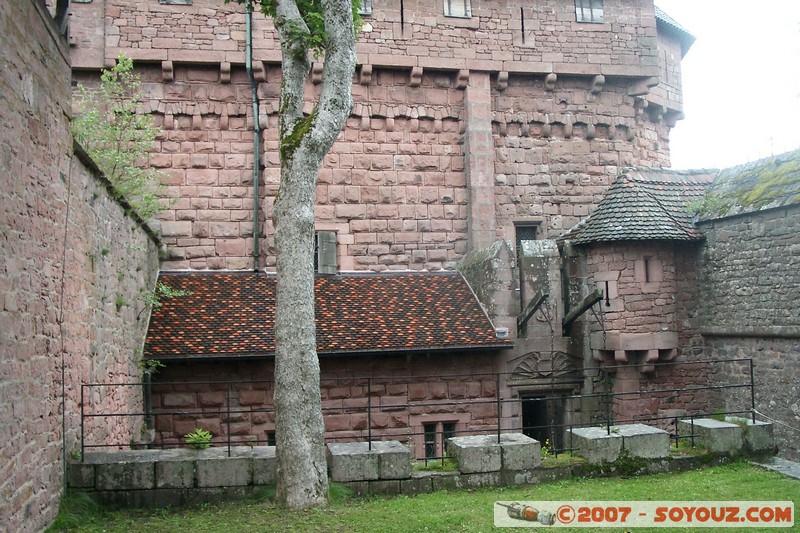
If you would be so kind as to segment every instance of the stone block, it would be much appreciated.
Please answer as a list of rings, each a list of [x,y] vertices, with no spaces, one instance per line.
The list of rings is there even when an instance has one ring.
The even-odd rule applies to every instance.
[[[95,488],[95,465],[82,463],[71,463],[68,468],[68,486],[71,488]]]
[[[99,491],[111,490],[109,491],[139,489],[152,489],[155,485],[155,462],[119,462],[117,463],[102,463],[96,465],[96,483],[95,488]]]
[[[365,496],[369,494],[369,481],[356,481],[344,483],[354,496]]]
[[[510,433],[501,435],[500,443],[502,460],[502,470],[524,470],[538,467],[541,463],[541,445],[538,441],[521,433]]]
[[[622,448],[628,451],[631,456],[645,458],[661,458],[669,456],[670,450],[670,436],[668,432],[657,428],[642,424],[629,424],[612,427],[612,432],[616,433],[622,436]]]
[[[275,446],[261,446],[253,448],[252,458],[253,464],[253,485],[268,485],[275,484],[276,480],[276,451]]]
[[[366,481],[379,479],[379,454],[370,452],[367,442],[352,442],[348,443],[332,443],[327,445],[327,453],[329,473],[332,481],[337,482]]]
[[[196,467],[197,487],[203,488],[218,487],[233,487],[250,485],[252,480],[251,447],[232,447],[230,456],[228,456],[226,448],[208,448],[197,453]]]
[[[496,472],[502,469],[502,451],[496,436],[482,436],[469,436],[448,438],[447,447],[448,454],[455,459],[459,467],[459,471],[464,474],[473,473]]]
[[[462,475],[457,472],[444,472],[440,473],[436,472],[437,473],[430,473],[430,477],[432,485],[433,491],[452,490],[458,489],[462,487],[461,480]]]
[[[411,471],[411,452],[408,448],[398,441],[378,441],[372,443],[372,452],[378,454],[379,458],[379,479],[383,480],[404,479],[409,478]]]
[[[495,487],[500,485],[501,477],[501,472],[497,471],[492,472],[487,472],[466,474],[462,474],[459,478],[458,486],[461,488],[468,488]]]
[[[750,419],[735,417],[726,417],[726,421],[742,426],[744,430],[744,445],[746,450],[750,452],[773,452],[775,445],[773,423],[758,421],[754,422]]]
[[[702,446],[713,452],[724,453],[741,450],[743,443],[743,437],[744,431],[742,427],[733,423],[704,418],[689,420],[678,420],[678,431],[680,437],[694,436],[694,446]]]
[[[171,450],[163,450],[155,465],[155,473],[156,477],[155,486],[160,489],[178,489],[193,488],[195,481],[195,461],[197,454],[193,450],[176,449]]]
[[[396,495],[401,493],[401,480],[375,480],[369,482],[369,494],[390,495]]]
[[[622,436],[612,432],[609,434],[605,428],[595,427],[568,429],[567,434],[571,437],[572,447],[577,449],[577,455],[585,458],[589,463],[612,462],[618,458],[622,447]]]
[[[405,495],[414,495],[433,492],[433,485],[430,473],[412,472],[410,478],[401,480],[401,493]]]
[[[504,469],[500,474],[500,485],[507,486],[530,485],[539,483],[541,479],[541,470],[537,469],[529,470],[521,470],[517,471]]]

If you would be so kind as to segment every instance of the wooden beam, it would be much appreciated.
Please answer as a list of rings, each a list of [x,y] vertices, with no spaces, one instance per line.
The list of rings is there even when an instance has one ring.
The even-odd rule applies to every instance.
[[[589,309],[596,303],[603,299],[603,292],[601,289],[597,288],[580,302],[576,307],[567,313],[562,322],[562,326],[565,330],[574,321]]]
[[[540,288],[528,304],[524,312],[517,316],[517,332],[518,336],[524,336],[527,332],[527,324],[533,314],[537,311],[544,301],[549,295],[549,293],[544,293]]]

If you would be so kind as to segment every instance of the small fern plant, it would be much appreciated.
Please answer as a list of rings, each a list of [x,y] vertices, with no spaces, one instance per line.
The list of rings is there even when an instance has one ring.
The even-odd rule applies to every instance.
[[[208,431],[201,428],[195,428],[194,430],[184,436],[189,447],[198,450],[207,448],[211,446],[211,440],[213,435]]]

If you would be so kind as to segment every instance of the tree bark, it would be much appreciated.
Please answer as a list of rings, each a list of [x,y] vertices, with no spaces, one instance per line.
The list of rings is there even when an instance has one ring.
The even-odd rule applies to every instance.
[[[321,408],[319,363],[316,348],[314,300],[314,211],[317,176],[322,160],[339,134],[352,108],[351,84],[355,65],[355,46],[351,0],[321,0],[325,24],[325,54],[321,95],[311,115],[304,117],[303,108],[305,81],[311,67],[308,47],[292,37],[292,27],[305,26],[295,0],[277,0],[275,20],[281,42],[283,80],[280,98],[280,123],[281,181],[272,216],[275,229],[277,274],[275,332],[276,341],[274,402],[276,411],[277,500],[281,505],[295,509],[326,505],[328,482],[324,446],[324,425]]]

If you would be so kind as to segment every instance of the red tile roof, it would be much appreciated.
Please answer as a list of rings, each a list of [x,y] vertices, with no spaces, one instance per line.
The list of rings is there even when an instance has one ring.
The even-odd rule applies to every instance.
[[[317,347],[320,354],[419,351],[455,349],[490,349],[511,347],[511,341],[497,339],[492,325],[463,276],[457,272],[420,273],[351,273],[316,278]],[[152,312],[144,352],[144,358],[168,359],[179,358],[261,357],[274,355],[275,275],[262,272],[162,272],[158,280],[176,290],[189,290],[191,294],[166,300]]]

